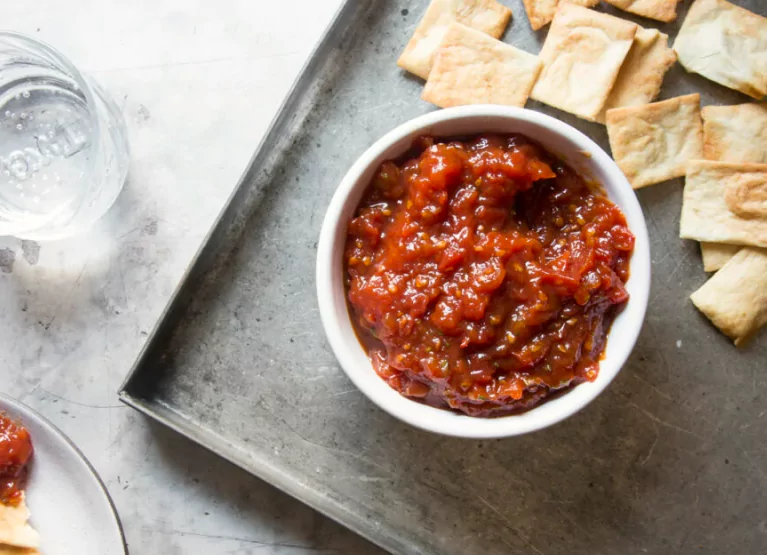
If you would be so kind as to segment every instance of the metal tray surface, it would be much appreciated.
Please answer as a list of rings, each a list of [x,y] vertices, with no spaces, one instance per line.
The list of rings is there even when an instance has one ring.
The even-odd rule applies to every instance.
[[[445,438],[410,428],[380,411],[354,388],[339,368],[325,340],[316,305],[314,276],[316,243],[325,208],[346,169],[377,138],[407,119],[434,109],[419,98],[422,83],[400,71],[394,63],[428,2],[351,0],[343,6],[304,71],[149,340],[121,392],[121,399],[346,525],[394,554],[493,554],[758,553],[767,545],[767,350],[764,333],[746,349],[736,350],[690,303],[687,296],[705,281],[697,244],[677,238],[683,181],[678,180],[641,190],[638,194],[648,219],[653,255],[653,288],[646,324],[630,361],[609,389],[578,415],[545,431],[508,440],[478,441]],[[743,103],[749,99],[695,75],[689,75],[677,64],[667,76],[661,99],[699,90],[704,103]],[[531,32],[520,0],[504,0],[516,14],[504,40],[533,53],[538,52],[546,34]],[[605,129],[531,101],[527,106],[552,114],[579,128],[607,149]],[[690,3],[684,2],[676,23],[663,25],[619,14],[674,36]],[[762,0],[734,0],[740,5],[767,14]]]

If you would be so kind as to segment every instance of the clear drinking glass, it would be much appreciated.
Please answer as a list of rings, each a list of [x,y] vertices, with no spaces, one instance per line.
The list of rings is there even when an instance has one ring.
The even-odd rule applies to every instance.
[[[70,235],[88,227],[105,213],[116,199],[126,179],[129,163],[129,150],[124,119],[116,105],[93,80],[80,73],[65,57],[49,46],[36,40],[16,33],[0,31],[0,234],[33,239],[53,239]]]

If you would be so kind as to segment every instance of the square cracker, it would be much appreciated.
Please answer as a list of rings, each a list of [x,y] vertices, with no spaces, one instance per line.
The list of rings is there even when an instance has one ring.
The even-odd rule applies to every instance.
[[[704,155],[705,159],[733,162],[767,163],[767,104],[748,103],[734,106],[707,106],[702,109],[704,136]],[[740,246],[705,242],[700,246],[705,271],[714,271],[719,269],[739,250]]]
[[[0,545],[0,555],[40,555],[39,551],[33,548],[21,548],[4,545]]]
[[[20,548],[26,548],[33,549],[39,547],[39,534],[29,525],[29,511],[25,501],[25,497],[22,497],[21,502],[16,506],[5,505],[0,502],[0,545],[5,545]]]
[[[670,22],[675,20],[677,16],[676,11],[677,4],[680,0],[605,0],[607,3],[630,13],[664,22]]]
[[[544,62],[544,67],[531,95],[534,99],[586,119],[594,121],[599,115],[615,82],[620,68],[631,47],[638,25],[614,17],[563,1],[559,6],[539,57]]]
[[[739,245],[726,244],[722,243],[701,242],[700,247],[704,270],[706,272],[713,272],[718,270],[724,266],[742,247]]]
[[[680,62],[687,71],[698,73],[711,80],[760,100],[767,92],[767,18],[761,16],[723,0],[697,0],[691,7],[673,45]]]
[[[767,164],[748,164],[699,160],[693,160],[688,164],[680,226],[680,237],[702,241],[767,247]]]
[[[509,9],[495,0],[432,0],[408,44],[397,62],[400,67],[422,78],[427,79],[432,66],[434,56],[452,22],[457,22],[485,33],[498,39],[506,29],[512,14]]]
[[[767,104],[748,103],[732,106],[707,106],[702,109],[704,136],[704,155],[706,159],[724,161],[754,163],[767,163]]]
[[[556,12],[559,3],[565,0],[522,0],[531,25],[532,29],[536,31],[552,21]],[[586,7],[593,7],[599,4],[599,0],[566,0],[572,3]]]
[[[499,41],[483,33],[454,22],[447,33],[437,53],[433,67],[423,91],[422,98],[443,108],[469,104],[498,104],[523,107],[543,65],[536,56]]]
[[[660,91],[665,74],[676,61],[676,55],[672,49],[668,47],[668,36],[654,29],[646,29],[640,27],[637,31],[631,48],[620,70],[614,86],[609,95],[604,108],[596,120],[604,123],[606,110],[614,108],[650,103],[656,98]]]
[[[761,249],[747,247],[740,250],[725,266],[690,297],[694,305],[711,320],[713,324],[734,341],[738,347],[743,344],[767,323],[767,252]]]
[[[606,116],[607,131],[614,159],[632,185],[636,189],[685,175],[687,161],[703,157],[703,136],[698,93],[649,104],[608,110]]]

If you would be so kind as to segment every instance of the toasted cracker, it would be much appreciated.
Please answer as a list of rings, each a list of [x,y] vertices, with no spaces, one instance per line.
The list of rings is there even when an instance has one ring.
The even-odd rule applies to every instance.
[[[31,548],[22,548],[5,545],[0,545],[0,555],[40,555],[40,553],[37,549]]]
[[[727,264],[690,297],[695,306],[709,318],[716,327],[733,340],[737,346],[744,344],[760,328],[767,323],[767,251],[751,247],[747,247],[740,250]]]
[[[531,25],[532,29],[536,31],[542,27],[550,23],[553,19],[558,6],[562,0],[522,0]],[[571,3],[586,7],[593,7],[599,4],[599,0],[566,0]]]
[[[437,53],[433,67],[423,91],[422,98],[443,108],[469,104],[497,104],[523,107],[543,65],[536,56],[499,41],[483,33],[457,23],[453,23]]]
[[[767,104],[748,103],[734,106],[709,106],[702,109],[704,136],[704,155],[705,159],[734,162],[767,163]],[[701,252],[705,271],[714,271],[720,269],[740,248],[739,246],[714,243],[701,243]]]
[[[746,103],[732,106],[707,106],[702,109],[702,114],[704,130],[704,155],[706,159],[713,160],[737,162],[767,163],[767,104]]]
[[[16,506],[0,504],[0,544],[4,544],[11,547],[28,548],[39,548],[39,534],[28,524],[29,516],[29,512],[24,496],[22,496],[20,503]]]
[[[767,224],[767,164],[752,166],[763,166],[763,169],[749,168],[745,166],[738,169],[737,178],[734,182],[726,182],[724,190],[724,200],[731,213],[743,219],[750,220],[764,220]]]
[[[683,238],[701,241],[767,247],[767,164],[746,164],[700,160],[689,161],[687,170],[679,235]]]
[[[668,47],[668,36],[654,29],[646,29],[640,27],[637,31],[631,48],[620,70],[614,86],[609,95],[604,108],[596,120],[604,123],[607,109],[651,103],[659,94],[665,74],[676,61],[676,55],[672,49]]]
[[[606,117],[607,131],[614,159],[635,189],[651,185],[684,175],[687,162],[692,159],[701,158],[703,150],[703,136],[698,93],[674,98],[656,103],[608,110]]]
[[[544,67],[531,95],[534,99],[586,119],[594,121],[600,114],[617,77],[620,67],[629,51],[638,26],[615,17],[563,1],[559,6],[539,57],[544,62]]]
[[[696,0],[689,11],[673,45],[680,62],[687,71],[698,73],[711,80],[760,100],[767,92],[767,18],[761,16],[723,0]]]
[[[704,271],[709,272],[713,272],[718,270],[724,266],[742,247],[738,245],[725,244],[721,243],[701,242],[700,247],[703,263]]]
[[[680,0],[604,0],[608,3],[620,9],[630,13],[665,22],[670,22],[675,20],[677,16],[676,11],[677,4]]]
[[[408,44],[397,62],[400,67],[422,78],[427,79],[433,63],[434,56],[452,22],[457,22],[485,33],[498,39],[506,29],[512,14],[511,10],[495,0],[432,0]]]

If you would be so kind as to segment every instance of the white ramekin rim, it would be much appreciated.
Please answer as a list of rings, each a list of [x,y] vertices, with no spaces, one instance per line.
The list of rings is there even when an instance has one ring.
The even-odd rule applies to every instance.
[[[375,404],[396,418],[421,429],[450,436],[473,438],[494,438],[518,435],[542,429],[573,415],[597,397],[616,376],[630,355],[643,324],[649,297],[651,264],[648,232],[641,207],[631,186],[613,160],[590,138],[567,124],[547,115],[527,109],[489,105],[474,105],[436,111],[405,122],[379,139],[357,159],[340,183],[327,210],[318,241],[316,276],[318,300],[321,320],[331,347],[342,368],[354,384]],[[599,374],[595,381],[582,384],[524,413],[492,418],[478,418],[432,407],[404,397],[394,390],[375,373],[365,352],[354,334],[346,301],[342,268],[342,252],[349,219],[370,179],[370,175],[381,162],[405,151],[414,137],[455,125],[463,125],[477,119],[483,127],[468,133],[436,132],[440,136],[475,134],[498,131],[498,127],[508,128],[509,133],[519,126],[527,130],[525,134],[547,146],[546,141],[534,136],[536,131],[566,143],[570,151],[580,153],[585,164],[601,175],[599,181],[611,199],[621,208],[636,239],[627,288],[632,297],[613,323]]]

